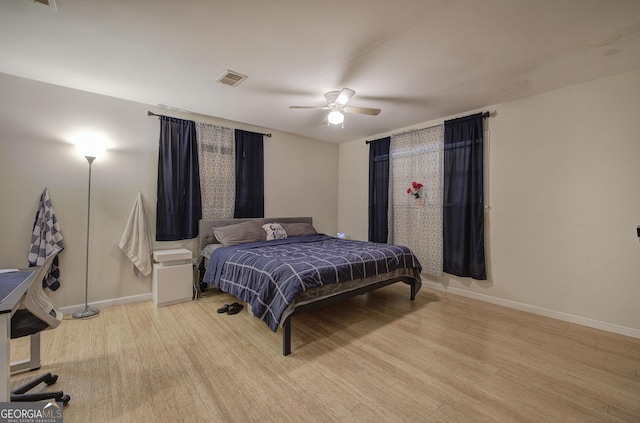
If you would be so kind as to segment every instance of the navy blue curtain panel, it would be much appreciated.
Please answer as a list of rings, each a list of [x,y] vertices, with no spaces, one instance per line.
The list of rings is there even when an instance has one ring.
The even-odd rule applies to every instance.
[[[369,184],[368,227],[368,237],[369,241],[374,242],[386,243],[388,240],[388,215],[389,193],[389,161],[390,137],[380,139],[369,142]]]
[[[263,134],[262,134],[235,129],[236,179],[236,192],[234,218],[257,218],[264,217],[264,161]]]
[[[198,222],[202,215],[200,182],[195,122],[187,120],[161,116],[160,121],[161,126],[160,131],[158,169],[156,237],[156,241],[170,241],[194,238],[198,236]]]
[[[471,116],[445,121],[444,126],[444,160],[443,237],[443,271],[450,274],[486,281],[484,238],[483,157],[483,127],[482,112]]]

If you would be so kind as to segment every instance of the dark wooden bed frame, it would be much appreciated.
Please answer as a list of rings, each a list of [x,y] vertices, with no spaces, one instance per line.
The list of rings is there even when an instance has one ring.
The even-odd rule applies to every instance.
[[[297,306],[294,309],[284,320],[281,324],[283,335],[282,353],[285,357],[291,353],[291,317],[339,302],[351,297],[364,294],[399,282],[403,282],[410,285],[410,300],[414,301],[417,293],[421,286],[421,282],[409,276],[400,276],[389,279],[371,283],[348,291],[330,296]],[[214,219],[208,220],[202,219],[199,223],[199,246],[200,252],[207,244],[219,243],[213,235],[213,228],[226,226],[251,220],[260,220],[251,218],[242,218],[240,219]],[[264,218],[265,222],[300,222],[312,224],[312,217],[284,217],[282,218]],[[201,262],[200,281],[204,274]]]

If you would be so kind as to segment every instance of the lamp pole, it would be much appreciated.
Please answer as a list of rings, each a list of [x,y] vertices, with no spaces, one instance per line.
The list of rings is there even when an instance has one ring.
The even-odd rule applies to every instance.
[[[88,305],[88,291],[89,269],[89,259],[90,221],[91,199],[91,172],[92,164],[96,156],[85,156],[89,164],[88,190],[87,213],[86,245],[85,270],[85,299],[84,308],[77,310],[71,314],[73,318],[83,319],[95,316],[99,313],[99,309]]]

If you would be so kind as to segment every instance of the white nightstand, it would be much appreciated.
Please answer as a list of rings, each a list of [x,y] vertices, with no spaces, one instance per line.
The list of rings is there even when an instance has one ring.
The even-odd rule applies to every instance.
[[[158,250],[153,252],[153,258],[156,263],[153,264],[152,287],[152,297],[156,306],[164,306],[189,301],[193,298],[193,276],[192,253],[186,249],[171,249],[169,250]]]

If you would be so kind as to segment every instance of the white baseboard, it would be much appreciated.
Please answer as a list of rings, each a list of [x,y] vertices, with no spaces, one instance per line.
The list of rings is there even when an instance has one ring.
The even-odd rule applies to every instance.
[[[89,303],[90,306],[96,307],[99,309],[120,305],[134,303],[153,299],[152,298],[152,292],[149,293],[126,297],[124,297],[96,302]],[[70,314],[79,309],[85,308],[83,303],[78,305],[65,307],[61,307],[60,310],[64,315]]]
[[[640,330],[610,323],[547,309],[540,307],[518,302],[486,295],[453,287],[444,287],[440,284],[423,280],[423,285],[433,289],[471,298],[515,309],[564,321],[631,337],[640,339]]]
[[[640,330],[610,323],[547,309],[540,307],[518,302],[490,296],[483,294],[452,287],[445,288],[440,284],[423,280],[423,285],[433,289],[467,297],[490,303],[515,309],[564,321],[631,337],[640,339]],[[95,307],[102,308],[144,301],[148,300],[152,300],[152,293],[147,293],[138,295],[96,302],[89,304]],[[83,307],[83,305],[78,305],[60,308],[63,314],[70,314],[74,311]]]

